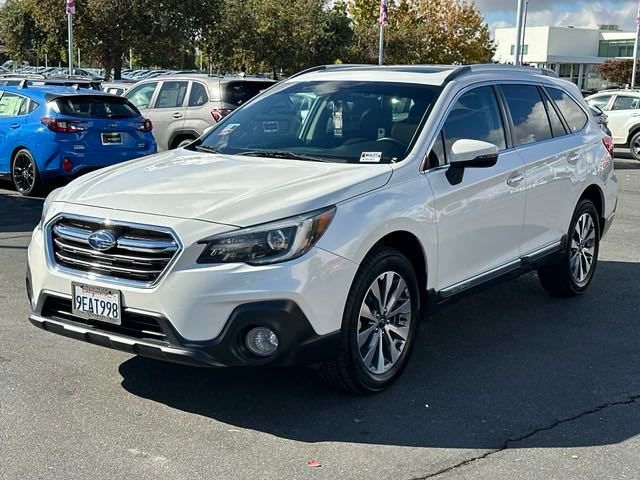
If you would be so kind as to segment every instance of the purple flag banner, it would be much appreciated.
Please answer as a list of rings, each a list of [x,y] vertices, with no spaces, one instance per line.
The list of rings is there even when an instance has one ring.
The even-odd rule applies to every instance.
[[[388,25],[388,1],[386,0],[381,0],[380,4],[380,8],[379,21],[380,25]]]
[[[69,15],[75,15],[76,13],[76,0],[66,0],[66,13]]]

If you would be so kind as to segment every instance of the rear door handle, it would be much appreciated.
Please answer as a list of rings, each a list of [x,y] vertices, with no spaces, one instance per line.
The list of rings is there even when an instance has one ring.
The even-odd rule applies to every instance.
[[[182,114],[177,112],[172,115],[172,117],[177,119],[182,117]]]
[[[518,172],[514,172],[506,181],[507,185],[514,188],[520,185],[520,183],[524,180],[524,176],[522,173]]]
[[[580,158],[580,154],[576,153],[571,153],[567,158],[567,162],[571,165],[575,165],[578,161]]]
[[[11,129],[15,129],[20,128],[20,124],[16,123],[12,124],[10,126]]]

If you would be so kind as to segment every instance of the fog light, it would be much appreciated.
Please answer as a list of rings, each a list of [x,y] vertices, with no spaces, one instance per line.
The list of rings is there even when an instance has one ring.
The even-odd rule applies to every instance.
[[[264,357],[272,355],[276,351],[279,342],[276,333],[265,327],[257,327],[248,332],[245,342],[247,347],[253,354]]]

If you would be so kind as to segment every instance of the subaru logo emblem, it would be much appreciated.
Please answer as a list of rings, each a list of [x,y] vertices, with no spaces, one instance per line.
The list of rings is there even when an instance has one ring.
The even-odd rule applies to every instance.
[[[117,240],[114,234],[110,231],[105,230],[101,230],[91,234],[88,238],[88,242],[91,247],[96,250],[101,251],[106,251],[111,249],[115,247],[117,243]]]

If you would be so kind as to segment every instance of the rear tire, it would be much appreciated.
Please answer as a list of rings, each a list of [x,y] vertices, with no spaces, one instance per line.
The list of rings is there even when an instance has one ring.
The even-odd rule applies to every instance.
[[[568,235],[565,249],[559,262],[554,264],[538,268],[538,276],[543,288],[553,296],[568,297],[575,296],[584,292],[590,284],[596,269],[599,251],[600,235],[600,225],[598,212],[591,200],[584,199],[578,205],[574,213]]]
[[[400,252],[392,248],[380,247],[369,254],[360,267],[348,296],[343,317],[339,351],[336,358],[321,365],[320,374],[324,381],[334,387],[351,393],[364,394],[382,391],[400,376],[408,361],[421,317],[419,289],[416,274],[409,260]]]
[[[629,144],[630,152],[634,159],[640,161],[640,131],[637,131],[631,138]]]
[[[173,148],[182,148],[187,146],[195,141],[195,138],[184,138],[179,141],[175,142],[175,147]]]
[[[14,156],[11,163],[12,167],[11,172],[13,182],[16,189],[22,196],[31,196],[36,195],[42,190],[43,184],[33,155],[26,149],[20,149]]]

